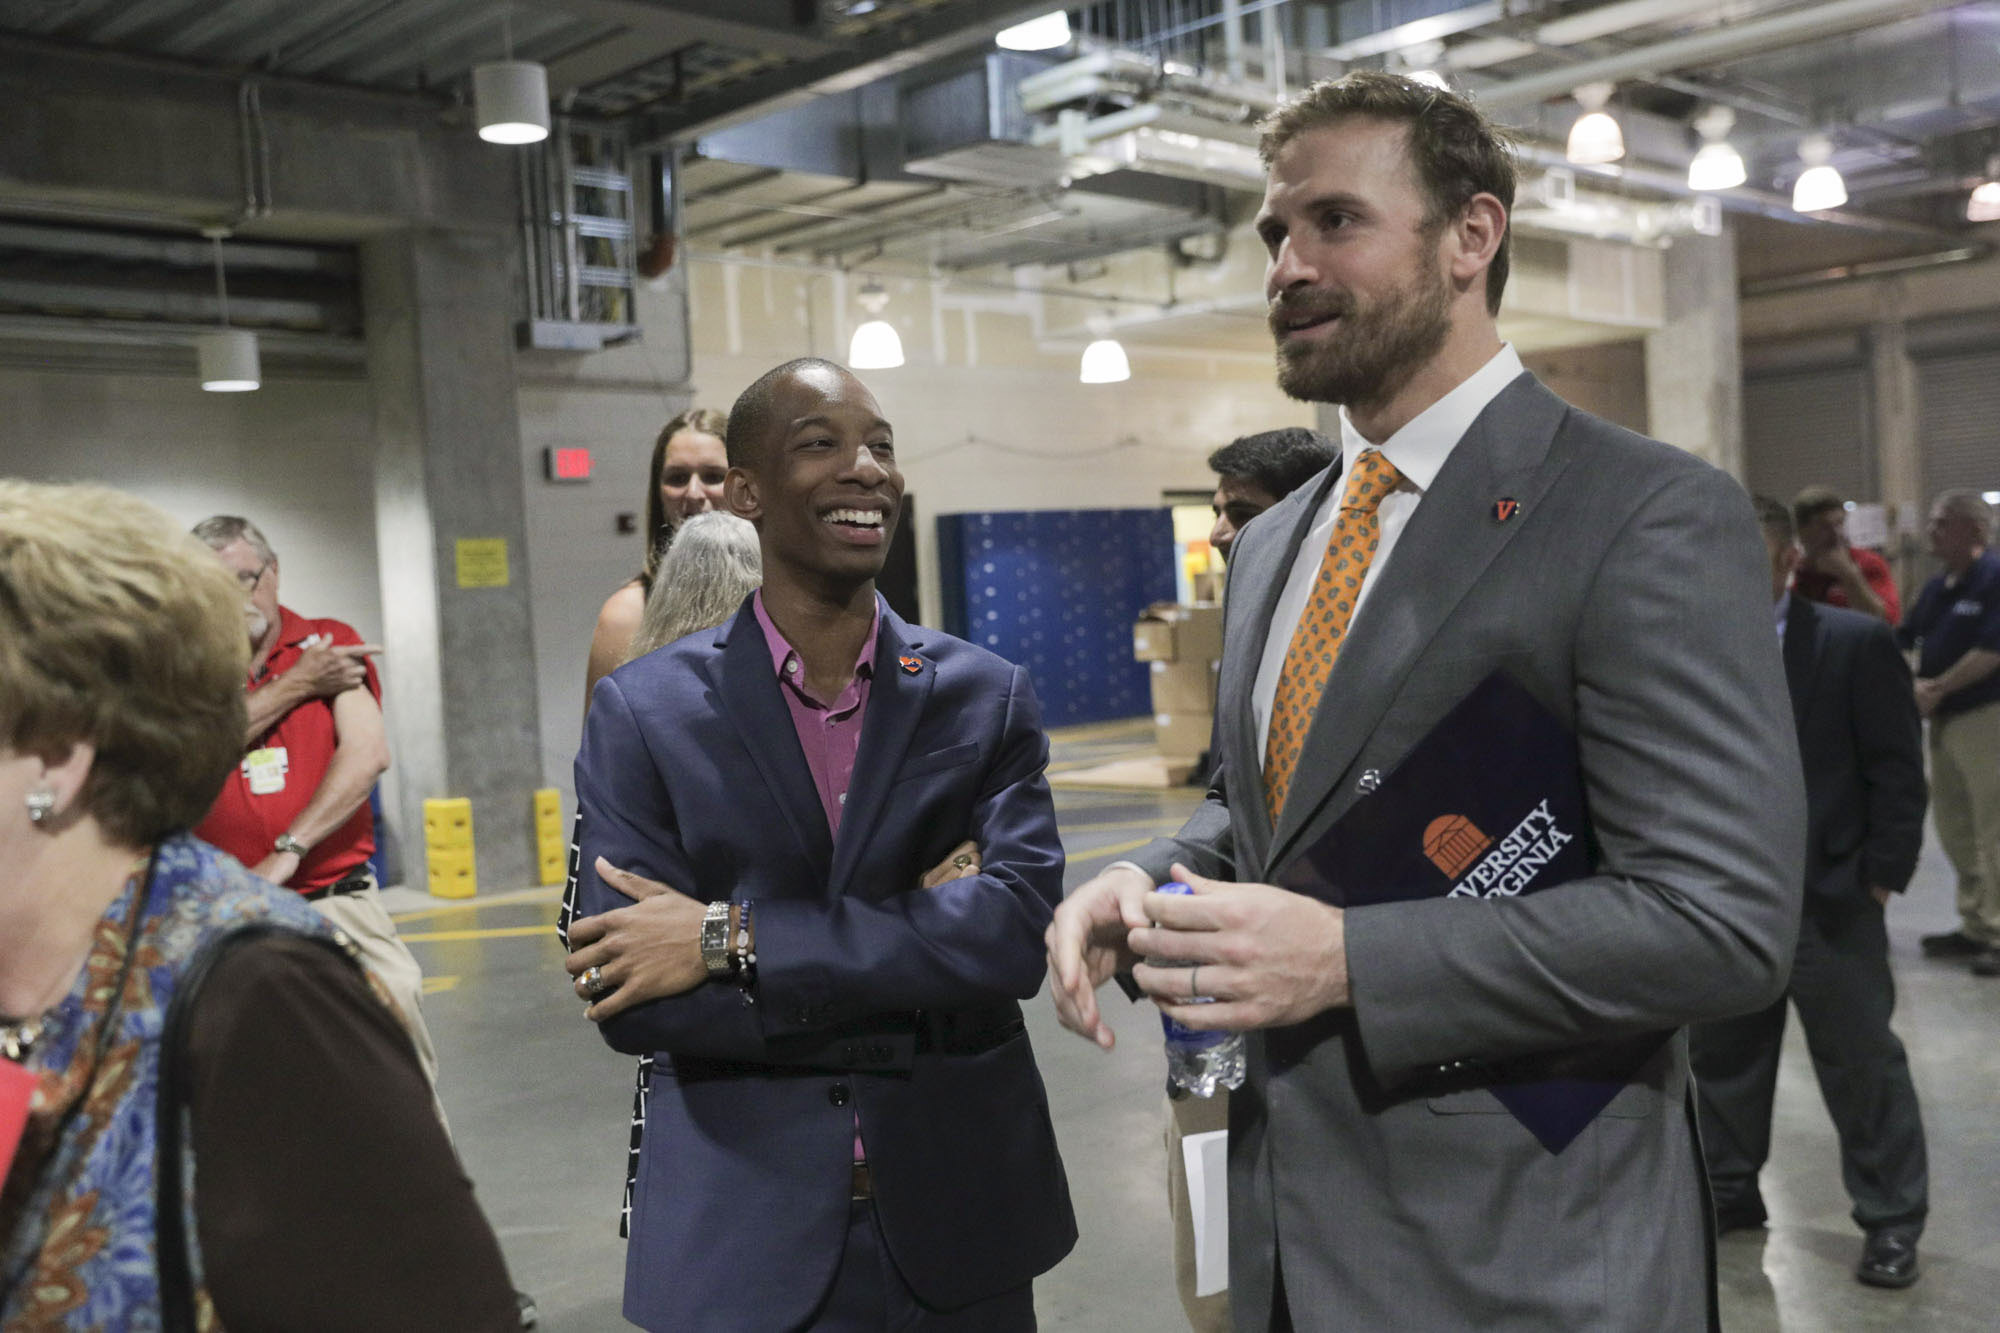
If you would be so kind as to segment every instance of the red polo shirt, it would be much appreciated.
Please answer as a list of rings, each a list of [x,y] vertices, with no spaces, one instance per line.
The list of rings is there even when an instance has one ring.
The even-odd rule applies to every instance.
[[[1885,603],[1888,624],[1897,625],[1901,617],[1900,599],[1892,570],[1884,558],[1873,550],[1862,548],[1849,548],[1849,554],[1870,589]],[[1795,574],[1794,587],[1799,594],[1809,600],[1839,607],[1849,607],[1849,602],[1845,591],[1831,575],[1821,574],[1802,568]]]
[[[315,698],[293,709],[253,744],[226,781],[212,809],[194,833],[253,868],[274,850],[273,844],[305,808],[325,776],[338,742],[331,699]],[[348,819],[310,850],[287,887],[306,892],[325,888],[365,863],[375,847],[372,811],[365,801]],[[250,676],[247,688],[254,689],[294,666],[312,636],[337,645],[364,642],[351,626],[334,619],[306,619],[281,606],[279,641],[262,668]],[[372,661],[365,661],[368,688],[379,704],[381,686]],[[282,774],[282,783],[272,790],[274,765]]]

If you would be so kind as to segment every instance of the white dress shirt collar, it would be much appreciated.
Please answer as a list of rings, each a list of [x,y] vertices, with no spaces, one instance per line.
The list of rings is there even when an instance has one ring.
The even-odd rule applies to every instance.
[[[1503,343],[1499,351],[1482,367],[1403,426],[1378,447],[1385,457],[1417,491],[1427,491],[1451,452],[1475,420],[1499,393],[1524,371],[1523,364],[1511,344]],[[1343,476],[1349,473],[1362,450],[1373,447],[1353,426],[1344,407],[1340,411]]]

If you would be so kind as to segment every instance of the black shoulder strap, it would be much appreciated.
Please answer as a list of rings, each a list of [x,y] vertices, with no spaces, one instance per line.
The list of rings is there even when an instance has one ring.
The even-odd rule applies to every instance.
[[[192,1097],[187,1047],[191,1017],[206,978],[220,961],[241,947],[281,934],[309,940],[328,948],[354,967],[359,964],[337,940],[298,931],[272,921],[257,921],[220,935],[203,946],[182,978],[168,1007],[161,1038],[156,1109],[156,1246],[163,1333],[195,1333],[197,1324],[189,1238],[186,1225],[185,1118]]]

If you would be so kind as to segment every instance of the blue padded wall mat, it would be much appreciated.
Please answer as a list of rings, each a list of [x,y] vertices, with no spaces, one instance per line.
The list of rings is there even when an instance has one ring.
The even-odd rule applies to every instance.
[[[1028,668],[1048,726],[1072,725],[1149,714],[1151,706],[1148,668],[1132,659],[1132,624],[1145,605],[1175,598],[1173,525],[1169,509],[1161,508],[946,514],[937,518],[941,604],[945,630]]]

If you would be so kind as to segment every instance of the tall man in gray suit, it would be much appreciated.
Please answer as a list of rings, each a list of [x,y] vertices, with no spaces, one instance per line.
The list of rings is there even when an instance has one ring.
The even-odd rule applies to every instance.
[[[1761,549],[1742,489],[1692,456],[1574,411],[1538,383],[1497,335],[1514,169],[1497,133],[1460,97],[1373,72],[1316,86],[1267,121],[1262,147],[1270,178],[1259,218],[1281,386],[1295,397],[1342,404],[1342,467],[1259,517],[1233,551],[1218,713],[1221,775],[1188,824],[1075,890],[1048,929],[1053,994],[1063,1023],[1110,1047],[1095,988],[1122,970],[1181,1023],[1250,1031],[1248,1078],[1230,1106],[1231,1301],[1237,1329],[1697,1329],[1716,1326],[1711,1232],[1690,1096],[1685,1024],[1765,1007],[1782,992],[1799,916],[1805,802]],[[1393,902],[1349,909],[1273,885],[1477,683],[1504,669],[1573,729],[1590,816],[1591,875],[1526,896]],[[1607,1107],[1559,1152],[1546,1148],[1490,1091],[1498,1083],[1630,1069],[1635,1050],[1644,1058]],[[1151,893],[1170,874],[1194,885],[1186,899]]]

